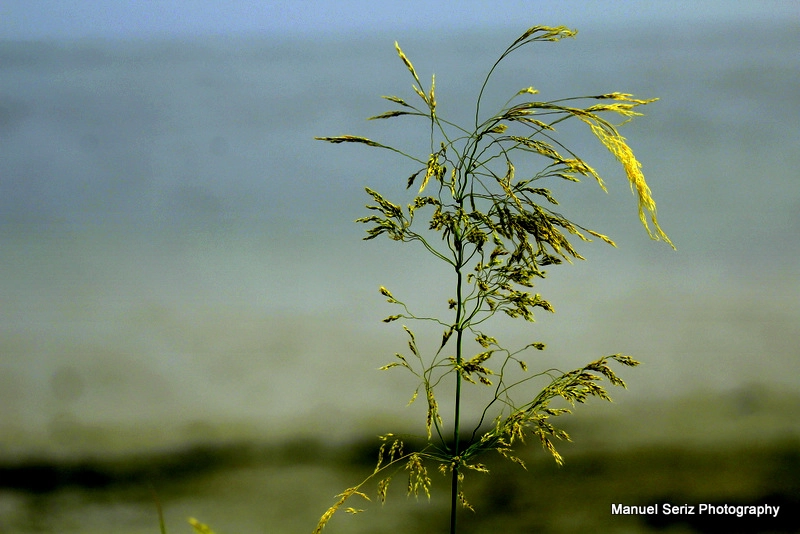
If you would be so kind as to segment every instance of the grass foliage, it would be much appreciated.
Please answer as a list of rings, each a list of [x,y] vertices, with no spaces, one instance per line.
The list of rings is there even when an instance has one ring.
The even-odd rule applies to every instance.
[[[534,26],[517,38],[490,68],[477,97],[474,125],[460,126],[438,115],[434,76],[426,90],[413,65],[396,42],[396,52],[414,80],[415,102],[396,96],[382,97],[398,107],[368,120],[414,117],[426,121],[431,151],[421,157],[364,137],[349,135],[316,138],[333,144],[354,143],[395,152],[410,161],[415,168],[405,183],[415,191],[404,207],[366,187],[372,203],[366,206],[373,213],[356,221],[369,225],[366,240],[384,235],[395,241],[417,243],[448,267],[453,290],[448,317],[430,317],[415,313],[410,305],[383,286],[378,291],[399,310],[383,320],[435,322],[444,330],[438,348],[421,348],[411,327],[402,325],[408,337],[408,353],[395,353],[395,359],[380,369],[402,368],[418,381],[411,403],[421,396],[427,405],[425,444],[418,450],[406,451],[402,439],[391,434],[382,436],[376,468],[364,481],[344,491],[322,517],[313,533],[320,532],[338,509],[357,514],[361,510],[346,506],[352,497],[370,498],[362,491],[366,483],[377,479],[377,498],[383,503],[391,478],[402,469],[408,475],[408,494],[430,496],[429,466],[451,477],[451,534],[456,532],[457,507],[472,508],[462,489],[466,471],[487,472],[479,458],[489,450],[525,467],[515,450],[529,436],[542,444],[559,465],[564,462],[554,443],[571,437],[550,420],[571,410],[550,405],[557,398],[572,406],[593,397],[611,400],[601,381],[625,387],[610,365],[636,366],[639,362],[622,353],[605,356],[567,373],[553,369],[531,374],[523,357],[530,350],[544,350],[546,344],[536,341],[520,348],[508,348],[483,329],[499,313],[533,323],[535,308],[552,313],[553,306],[531,288],[547,275],[545,268],[583,258],[570,240],[590,241],[595,237],[615,247],[611,238],[570,220],[555,210],[559,203],[545,184],[551,180],[574,182],[590,177],[605,191],[604,182],[595,169],[560,139],[558,126],[569,119],[585,124],[621,165],[638,202],[640,219],[651,238],[672,244],[657,222],[655,203],[634,153],[607,115],[621,117],[623,123],[640,114],[637,107],[654,102],[620,92],[547,101],[536,100],[537,90],[528,86],[516,92],[497,113],[485,117],[481,108],[484,92],[497,66],[510,54],[529,44],[574,37],[577,32],[563,27]],[[474,427],[465,433],[461,406],[468,387],[490,388],[493,394]],[[517,157],[539,159],[544,165],[537,174],[517,177],[515,163]],[[443,388],[453,387],[454,416],[446,425],[438,403]],[[541,377],[548,382],[538,394],[530,395],[522,385]]]

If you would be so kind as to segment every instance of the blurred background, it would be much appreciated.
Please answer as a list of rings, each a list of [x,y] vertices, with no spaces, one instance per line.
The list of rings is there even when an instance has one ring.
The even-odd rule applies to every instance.
[[[383,3],[360,1],[324,2],[9,0],[0,9],[0,532],[158,532],[154,491],[172,532],[190,532],[186,517],[194,515],[220,532],[310,532],[335,495],[372,472],[378,433],[424,433],[424,405],[405,406],[416,385],[408,373],[376,371],[406,346],[401,326],[380,321],[396,311],[376,291],[381,284],[419,311],[440,310],[449,296],[449,273],[417,247],[381,240],[364,242],[365,185],[401,205],[410,200],[404,183],[416,166],[388,151],[313,141],[313,136],[362,135],[427,157],[426,124],[412,120],[364,121],[393,107],[381,94],[413,100],[412,80],[392,46],[397,39],[426,85],[435,72],[439,116],[469,125],[482,79],[502,51],[530,25],[565,25],[579,30],[577,38],[525,47],[500,64],[482,108],[490,114],[521,88],[535,86],[544,100],[617,91],[660,100],[622,130],[640,160],[658,206],[659,221],[678,249],[648,239],[621,168],[586,132],[567,129],[568,141],[606,179],[609,195],[592,183],[552,184],[565,216],[614,238],[617,250],[600,243],[580,244],[587,261],[552,269],[536,289],[555,305],[556,315],[538,314],[536,324],[500,322],[494,331],[511,347],[541,340],[549,349],[527,357],[529,367],[571,369],[608,353],[632,354],[644,365],[619,371],[629,390],[612,391],[615,402],[582,406],[562,422],[576,441],[560,448],[568,463],[560,470],[534,442],[526,453],[530,471],[493,463],[494,475],[468,478],[477,514],[462,522],[464,532],[578,532],[711,532],[723,525],[730,532],[798,532],[798,519],[788,511],[800,501],[800,362],[795,332],[800,321],[799,51],[800,9],[793,1],[620,2],[466,1]],[[365,515],[334,517],[325,532],[434,531],[446,527],[446,481],[435,476],[432,502],[405,500],[400,480],[385,509],[364,502]],[[778,520],[612,517],[610,504],[783,503]],[[441,334],[426,338],[435,349]]]

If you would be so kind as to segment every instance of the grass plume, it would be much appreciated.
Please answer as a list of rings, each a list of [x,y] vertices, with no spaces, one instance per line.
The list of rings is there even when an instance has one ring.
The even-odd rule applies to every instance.
[[[656,221],[656,205],[637,158],[608,115],[621,116],[623,124],[640,114],[636,108],[656,101],[618,92],[545,101],[536,99],[539,92],[531,86],[518,90],[498,112],[484,118],[481,109],[484,92],[495,70],[508,55],[532,43],[555,42],[578,33],[566,27],[531,26],[502,53],[483,80],[476,103],[474,128],[461,127],[437,115],[433,76],[429,90],[424,89],[413,63],[396,42],[397,55],[413,77],[419,107],[396,95],[383,98],[402,107],[374,116],[370,120],[411,116],[423,118],[430,141],[429,153],[419,156],[364,137],[349,135],[316,138],[331,143],[356,143],[393,152],[411,162],[407,188],[420,184],[402,203],[393,203],[371,188],[365,188],[372,201],[366,208],[373,213],[356,221],[368,225],[366,241],[384,235],[394,241],[419,244],[446,266],[453,293],[447,304],[450,315],[436,318],[412,311],[413,307],[381,285],[379,292],[400,311],[383,319],[388,323],[400,320],[433,322],[444,329],[440,344],[426,349],[406,324],[409,353],[399,354],[381,369],[403,368],[417,381],[411,402],[423,391],[427,403],[424,446],[407,452],[401,439],[382,435],[377,468],[359,484],[344,491],[320,519],[314,533],[319,533],[338,510],[359,511],[344,506],[351,497],[369,498],[362,490],[368,482],[377,480],[377,497],[384,503],[391,478],[400,468],[408,472],[408,494],[430,493],[431,482],[426,465],[435,464],[437,471],[450,477],[450,534],[457,533],[458,508],[472,509],[462,487],[466,471],[488,472],[478,458],[491,451],[525,467],[514,449],[524,444],[526,437],[535,438],[560,466],[564,461],[555,444],[572,438],[552,421],[593,397],[611,401],[603,382],[626,387],[609,364],[633,367],[640,363],[628,355],[606,355],[567,373],[553,368],[532,374],[522,355],[531,350],[545,350],[545,344],[537,340],[519,349],[510,348],[482,330],[501,314],[534,323],[536,311],[555,312],[550,302],[531,290],[547,273],[547,267],[584,259],[572,241],[596,238],[615,247],[610,237],[579,224],[553,210],[559,203],[545,183],[556,179],[579,183],[581,177],[590,177],[605,191],[604,179],[559,137],[558,129],[565,120],[579,121],[617,159],[638,201],[639,219],[650,237],[675,247]],[[472,392],[467,388],[488,388],[493,394],[471,430],[465,431],[464,397]],[[445,423],[437,399],[452,384],[453,417]],[[541,160],[539,173],[519,177],[515,158]],[[527,388],[535,378],[547,384],[535,395]],[[427,223],[418,223],[420,210],[428,213]],[[558,398],[571,408],[551,406]]]

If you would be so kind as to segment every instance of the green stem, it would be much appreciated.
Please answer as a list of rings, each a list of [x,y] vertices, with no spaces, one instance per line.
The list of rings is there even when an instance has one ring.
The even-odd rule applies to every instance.
[[[457,227],[454,232],[454,247],[456,251],[457,296],[456,317],[456,360],[457,364],[456,375],[454,430],[453,438],[454,442],[452,456],[453,460],[451,488],[451,501],[450,534],[456,534],[459,477],[460,467],[460,408],[462,377],[460,369],[463,360],[462,347],[462,342],[464,326],[462,323],[463,299],[462,293],[463,277],[461,270],[463,266],[463,246],[461,233]]]
[[[455,412],[453,463],[451,487],[451,505],[450,534],[456,534],[456,524],[458,497],[458,483],[460,467],[460,461],[458,457],[460,453],[460,408],[461,386],[462,378],[459,370],[456,375]],[[457,360],[460,366],[462,360],[461,353],[461,339],[463,330],[459,329],[457,333]]]

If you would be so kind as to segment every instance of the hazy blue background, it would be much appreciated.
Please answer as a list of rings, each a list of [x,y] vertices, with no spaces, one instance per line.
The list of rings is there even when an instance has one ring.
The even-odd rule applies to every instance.
[[[476,0],[426,2],[419,0],[393,3],[346,0],[333,3],[314,0],[303,2],[287,0],[263,2],[236,0],[222,3],[211,0],[151,0],[107,2],[103,0],[9,0],[0,9],[3,39],[77,39],[90,37],[135,38],[244,34],[259,35],[290,35],[317,38],[323,35],[419,30],[432,31],[452,30],[471,31],[481,27],[516,27],[520,20],[525,27],[532,25],[528,19],[537,18],[539,24],[609,24],[624,25],[701,23],[715,25],[736,21],[751,23],[758,21],[772,22],[798,16],[798,9],[794,1],[712,0],[632,3],[622,0],[589,1],[569,0],[558,2],[511,0],[493,3]]]
[[[393,311],[376,292],[384,284],[400,298],[447,298],[446,276],[416,248],[387,242],[360,242],[364,229],[351,221],[364,214],[365,184],[404,204],[404,181],[414,168],[387,152],[313,142],[313,135],[360,134],[424,151],[424,125],[407,121],[368,123],[362,119],[388,109],[382,93],[412,98],[411,80],[392,49],[397,38],[426,83],[435,71],[440,115],[466,121],[485,70],[509,42],[534,23],[578,27],[578,39],[536,46],[515,54],[499,72],[486,102],[498,104],[522,87],[537,86],[543,99],[618,91],[662,99],[624,130],[644,166],[663,224],[679,250],[649,240],[638,222],[635,204],[620,169],[588,136],[573,138],[609,183],[609,196],[590,183],[558,189],[564,213],[615,238],[618,250],[597,243],[580,247],[589,261],[553,270],[539,288],[559,312],[504,338],[512,342],[544,341],[549,350],[528,363],[572,368],[608,352],[632,353],[646,365],[623,373],[631,391],[618,394],[620,407],[637,405],[653,395],[665,408],[676,395],[746,390],[756,395],[795,390],[800,385],[796,331],[800,319],[798,142],[800,14],[796,2],[402,2],[72,2],[3,2],[0,14],[0,454],[109,450],[238,435],[343,437],[355,429],[393,430],[389,417],[413,421],[423,407],[403,408],[414,386],[404,374],[376,372],[404,342],[398,327],[378,322]],[[796,430],[797,423],[779,415],[775,420]]]

